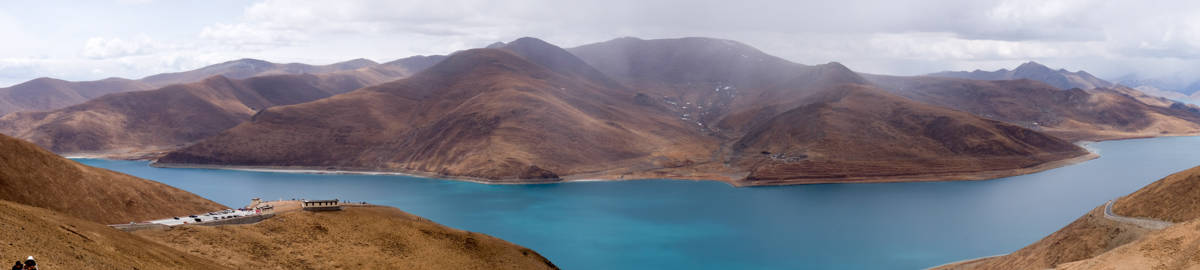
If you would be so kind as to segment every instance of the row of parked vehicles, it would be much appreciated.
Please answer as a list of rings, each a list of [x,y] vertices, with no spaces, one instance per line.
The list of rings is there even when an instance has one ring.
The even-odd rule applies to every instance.
[[[228,215],[236,211],[232,209],[227,209],[219,211],[206,213],[201,216],[194,215],[190,215],[187,217],[192,219],[196,222],[203,222],[203,217],[207,217],[211,216],[210,220],[218,220],[235,218],[243,216],[239,214]],[[181,220],[181,217],[176,216],[172,218],[176,220]],[[238,210],[243,210],[242,208]]]

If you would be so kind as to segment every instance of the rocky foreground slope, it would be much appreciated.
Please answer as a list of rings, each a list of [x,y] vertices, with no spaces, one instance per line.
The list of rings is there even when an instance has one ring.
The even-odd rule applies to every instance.
[[[1068,269],[1195,269],[1200,267],[1200,223],[1200,166],[1168,176],[1116,201],[1112,206],[1114,214],[1121,216],[1175,222],[1172,226],[1159,230],[1150,229],[1105,217],[1104,206],[1100,206],[1065,227],[1041,240],[1008,255],[980,260],[965,264],[948,266],[943,269],[1045,269],[1049,268]]]
[[[223,166],[227,165],[405,172],[495,182],[555,181],[578,178],[690,178],[727,180],[738,185],[794,184],[819,182],[972,179],[1024,173],[1064,160],[1089,154],[1072,143],[1021,127],[908,100],[879,89],[858,74],[837,63],[813,66],[790,63],[736,42],[710,39],[643,40],[625,39],[573,49],[584,58],[537,39],[525,38],[493,48],[462,51],[412,77],[312,102],[266,109],[249,122],[156,160],[159,166]],[[618,73],[630,67],[636,72]]]
[[[193,226],[161,230],[142,230],[134,234],[191,254],[200,254],[236,269],[465,269],[558,269],[555,265],[532,250],[518,246],[491,236],[449,228],[390,207],[369,206],[365,207],[349,207],[339,212],[289,212],[256,224],[218,227]]]
[[[48,209],[91,221],[106,224],[112,224],[205,212],[228,208],[219,204],[187,192],[166,185],[103,169],[91,167],[60,157],[33,144],[6,136],[0,135],[0,200],[8,201]]]
[[[105,225],[201,213],[226,208],[196,195],[155,182],[84,165],[61,158],[30,143],[0,135],[0,238],[10,244],[0,246],[0,255],[11,261],[34,255],[42,269],[321,269],[348,268],[385,269],[557,269],[553,264],[533,251],[491,236],[449,228],[393,208],[376,206],[351,207],[345,211],[317,213],[299,211],[285,213],[257,224],[210,227],[185,226],[159,231],[140,231],[135,234],[116,230]]]

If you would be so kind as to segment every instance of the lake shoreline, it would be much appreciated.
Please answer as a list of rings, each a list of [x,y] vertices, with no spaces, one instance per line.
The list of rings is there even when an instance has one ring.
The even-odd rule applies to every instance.
[[[122,154],[107,155],[100,153],[68,154],[63,156],[70,158],[91,158],[125,160],[149,160],[152,167],[167,168],[184,168],[312,174],[390,175],[419,177],[495,185],[516,185],[582,182],[634,181],[639,180],[666,179],[689,181],[715,181],[722,182],[734,187],[775,186],[818,184],[860,183],[938,182],[957,181],[978,181],[1031,174],[1081,163],[1101,157],[1097,149],[1089,148],[1089,144],[1102,141],[1116,141],[1176,137],[1198,136],[1198,134],[1167,134],[1159,136],[1144,136],[1128,137],[1091,141],[1078,141],[1074,143],[1087,150],[1086,154],[1068,158],[1040,163],[1029,167],[971,172],[964,172],[879,176],[870,176],[747,181],[719,173],[696,173],[691,175],[673,174],[654,174],[654,170],[638,172],[613,173],[597,172],[566,175],[558,179],[495,179],[441,174],[421,171],[378,171],[366,169],[338,168],[307,166],[257,166],[160,163],[153,160],[154,154],[126,152]],[[160,148],[153,153],[164,153]]]
[[[1035,173],[1076,164],[1099,158],[1099,154],[1093,152],[1089,149],[1087,153],[1069,158],[1041,163],[1033,166],[1020,168],[972,172],[921,174],[893,176],[878,176],[827,178],[817,178],[798,180],[745,181],[719,176],[715,174],[705,174],[694,176],[668,175],[659,177],[647,176],[625,177],[631,174],[602,174],[588,173],[563,176],[561,180],[547,179],[493,179],[447,175],[417,171],[382,171],[324,168],[305,166],[259,166],[184,164],[151,162],[149,166],[161,168],[177,168],[206,169],[285,173],[312,174],[384,175],[419,177],[484,184],[505,185],[547,184],[581,182],[601,182],[664,179],[687,181],[718,181],[737,187],[773,186],[819,184],[856,183],[936,182],[955,181],[980,181]]]

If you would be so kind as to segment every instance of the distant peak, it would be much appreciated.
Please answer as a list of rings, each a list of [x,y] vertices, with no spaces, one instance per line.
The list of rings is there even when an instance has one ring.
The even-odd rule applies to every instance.
[[[338,63],[340,64],[369,64],[373,65],[374,64],[378,64],[378,63],[372,60],[367,59],[363,58],[357,58],[355,59],[350,60],[342,62]]]
[[[1049,70],[1050,68],[1034,61],[1030,61],[1025,63],[1024,63],[1017,67],[1018,71],[1020,69],[1031,69],[1029,68],[1045,69]]]
[[[501,48],[507,45],[505,42],[495,42],[485,47],[486,48],[494,49],[497,48]]]
[[[543,40],[537,38],[529,37],[522,37],[508,43],[505,47],[522,46],[555,46]]]
[[[843,70],[850,71],[850,69],[844,65],[839,62],[833,61],[827,63],[818,65],[818,67],[825,69],[830,69]]]
[[[47,77],[41,77],[15,85],[13,87],[20,86],[39,85],[67,83],[69,81]]]
[[[250,58],[244,58],[236,60],[227,62],[228,63],[250,63],[254,64],[265,63],[272,63],[267,61],[258,59]]]

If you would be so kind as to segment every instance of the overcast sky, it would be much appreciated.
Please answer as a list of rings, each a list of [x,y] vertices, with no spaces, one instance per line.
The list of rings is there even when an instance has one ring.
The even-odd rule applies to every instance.
[[[388,1],[355,0],[277,1],[204,0],[199,1],[130,0],[61,1],[0,1],[0,80],[0,87],[39,77],[86,80],[114,77],[138,78],[157,73],[186,70],[238,58],[257,58],[277,62],[328,63],[362,57],[381,62],[418,54],[441,54],[531,35],[566,48],[626,36],[653,38],[700,36],[738,40],[772,54],[806,65],[837,61],[861,72],[907,75],[953,70],[1012,68],[1031,59],[1056,68],[1088,71],[1109,80],[1132,72],[1148,77],[1200,77],[1200,19],[1200,1],[995,0],[991,1],[934,0],[924,1],[690,0],[488,1],[484,0]]]

